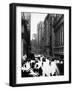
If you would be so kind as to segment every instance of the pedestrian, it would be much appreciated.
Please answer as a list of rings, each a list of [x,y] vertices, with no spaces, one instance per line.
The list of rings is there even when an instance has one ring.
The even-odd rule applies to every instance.
[[[50,67],[51,71],[51,75],[54,76],[59,75],[59,71],[57,65],[56,64],[56,60],[55,60],[51,62],[51,69]]]

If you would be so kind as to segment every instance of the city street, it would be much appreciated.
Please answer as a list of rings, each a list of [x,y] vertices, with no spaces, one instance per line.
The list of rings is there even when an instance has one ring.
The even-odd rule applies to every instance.
[[[64,15],[62,14],[49,14],[45,13],[47,14],[31,13],[26,13],[22,12],[21,15],[22,16],[21,19],[22,26],[21,41],[21,65],[22,63],[21,68],[21,76],[24,77],[30,77],[47,76],[55,76],[64,75]],[[35,18],[38,17],[38,19]]]
[[[37,55],[39,56],[34,58],[36,59],[29,60],[31,59],[27,60],[27,56],[25,55],[23,58],[23,65],[21,69],[22,69],[22,77],[31,77],[35,76],[33,77],[38,76],[54,76],[63,75],[64,71],[63,72],[64,65],[64,63],[61,59],[61,61],[54,58],[53,59],[44,57],[45,56]]]

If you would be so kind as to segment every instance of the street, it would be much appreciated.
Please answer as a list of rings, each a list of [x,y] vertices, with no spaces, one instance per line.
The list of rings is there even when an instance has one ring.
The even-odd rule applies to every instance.
[[[22,77],[29,77],[42,76],[54,76],[63,75],[64,73],[63,69],[64,71],[64,62],[61,60],[57,60],[56,58],[52,58],[52,60],[50,57],[48,58],[42,55],[39,55],[33,59],[27,59],[27,55],[26,54],[23,58],[23,62],[21,63],[23,63],[21,69]]]

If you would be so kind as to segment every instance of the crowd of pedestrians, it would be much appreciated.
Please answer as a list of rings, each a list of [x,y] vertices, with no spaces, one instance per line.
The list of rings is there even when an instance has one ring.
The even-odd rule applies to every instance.
[[[35,77],[40,76],[56,76],[60,75],[60,71],[58,67],[60,65],[58,64],[63,65],[64,62],[56,59],[56,58],[45,57],[44,55],[40,55],[33,57],[35,58],[30,59],[28,58],[26,54],[25,54],[22,59],[22,68],[21,66],[22,73],[22,77],[33,77],[37,76]]]

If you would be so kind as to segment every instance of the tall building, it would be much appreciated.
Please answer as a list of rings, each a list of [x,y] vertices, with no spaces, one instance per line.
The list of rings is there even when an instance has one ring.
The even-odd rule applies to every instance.
[[[54,28],[55,38],[55,40],[54,53],[55,56],[60,58],[63,59],[64,59],[64,15],[62,14],[57,14],[54,20],[54,25],[53,23]]]
[[[22,12],[21,15],[21,55],[24,56],[22,55],[27,54],[28,55],[30,51],[31,47],[30,42],[30,25],[31,21],[30,23],[31,16],[30,13],[26,13]]]
[[[37,33],[34,33],[33,35],[33,39],[31,41],[31,52],[37,54],[38,44],[38,38]]]
[[[54,40],[54,33],[53,22],[55,15],[56,14],[48,14],[45,19],[44,22],[44,54],[49,57],[49,56],[53,56],[53,52]]]
[[[43,43],[42,42],[44,41],[42,41],[44,33],[43,34],[44,30],[44,24],[41,20],[41,22],[39,22],[37,26],[37,30],[38,42],[38,51],[40,54],[43,47]]]

